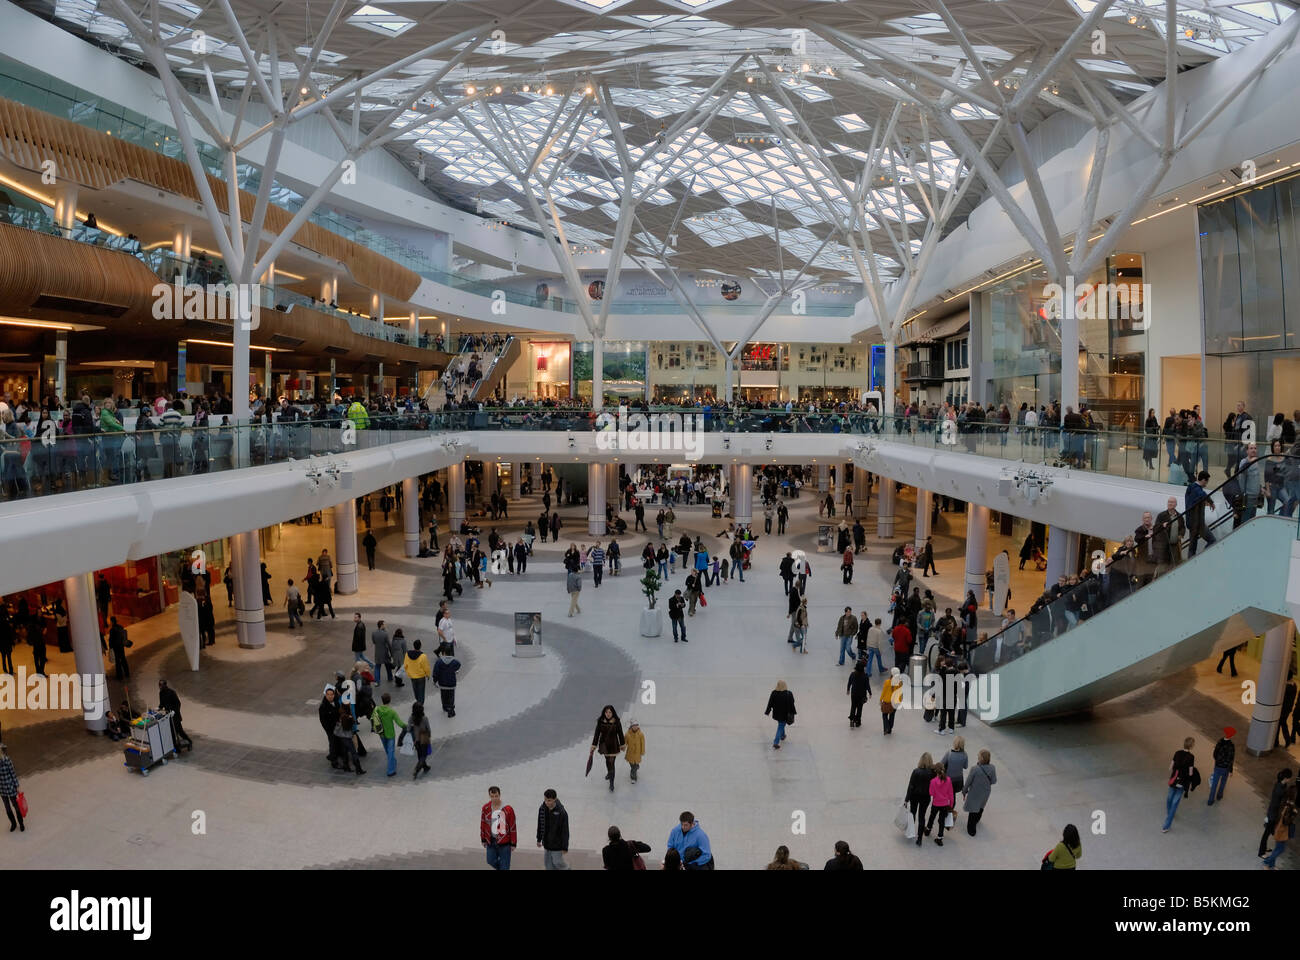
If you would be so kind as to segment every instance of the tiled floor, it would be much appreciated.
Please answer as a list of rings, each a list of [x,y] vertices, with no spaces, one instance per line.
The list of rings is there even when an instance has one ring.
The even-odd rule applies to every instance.
[[[689,620],[690,644],[639,636],[639,552],[645,536],[621,539],[626,572],[595,589],[587,576],[579,616],[569,620],[559,555],[570,541],[585,542],[584,508],[566,508],[560,546],[539,543],[525,576],[502,576],[454,603],[462,671],[455,719],[446,719],[429,693],[435,744],[431,775],[413,784],[410,758],[400,757],[398,777],[383,777],[382,751],[371,733],[364,778],[331,771],[315,710],[323,685],[350,663],[351,612],[429,640],[440,586],[433,561],[403,558],[400,526],[377,523],[379,570],[361,570],[361,594],[336,598],[337,618],[290,631],[279,607],[268,608],[269,640],[265,651],[239,651],[223,594],[217,599],[218,642],[192,674],[178,644],[174,612],[133,627],[132,692],[152,702],[160,673],[179,690],[195,750],[144,778],[125,771],[115,744],[84,734],[80,718],[10,711],[0,719],[32,810],[28,832],[0,838],[0,862],[13,867],[468,867],[480,865],[478,811],[493,783],[518,812],[521,835],[516,868],[541,866],[531,834],[543,788],[555,787],[570,813],[574,867],[595,867],[610,823],[661,851],[679,812],[690,808],[708,831],[722,869],[762,867],[783,842],[796,858],[821,863],[844,838],[870,867],[1033,867],[1070,821],[1084,834],[1084,867],[1259,868],[1255,854],[1265,789],[1284,758],[1250,759],[1239,746],[1238,769],[1223,803],[1208,809],[1200,791],[1186,801],[1170,834],[1160,834],[1168,758],[1189,734],[1203,759],[1225,722],[1245,733],[1249,717],[1210,665],[1162,681],[1080,718],[990,729],[972,720],[967,752],[990,748],[1000,777],[976,839],[961,830],[944,848],[908,845],[891,824],[909,774],[923,750],[938,756],[950,745],[915,713],[903,712],[891,738],[881,737],[876,700],[867,703],[862,729],[848,728],[847,668],[836,667],[833,626],[845,604],[885,616],[892,546],[912,537],[911,501],[901,497],[896,540],[880,541],[869,522],[869,553],[859,558],[853,585],[841,585],[835,556],[812,554],[810,654],[791,654],[776,560],[789,546],[815,550],[816,503],[809,495],[794,502],[788,537],[762,537],[747,582],[712,588],[708,607]],[[648,751],[636,785],[620,759],[616,792],[584,772],[595,716],[607,701],[645,729]],[[940,577],[918,581],[954,604],[961,590],[964,514],[943,514],[934,531]],[[267,559],[279,602],[283,580],[333,539],[323,527],[285,524],[280,548]],[[788,680],[800,712],[782,751],[773,751],[764,705],[776,679]],[[536,610],[543,613],[545,658],[513,658],[512,613]],[[720,525],[701,510],[681,510],[678,527],[713,542]],[[1037,595],[1042,581],[1013,566],[1014,597]],[[498,529],[517,530],[539,507],[525,500]],[[410,702],[410,685],[393,693],[403,715]]]

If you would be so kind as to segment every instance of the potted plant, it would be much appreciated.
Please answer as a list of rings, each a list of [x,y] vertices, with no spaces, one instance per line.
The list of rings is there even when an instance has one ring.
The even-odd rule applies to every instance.
[[[643,594],[647,597],[648,607],[641,611],[640,624],[640,635],[647,637],[656,637],[662,635],[662,610],[656,608],[656,598],[658,593],[662,588],[662,582],[655,568],[649,568],[640,582]]]

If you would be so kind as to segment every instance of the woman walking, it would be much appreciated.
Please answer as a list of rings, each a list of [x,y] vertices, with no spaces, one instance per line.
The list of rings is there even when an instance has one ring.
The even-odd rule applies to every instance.
[[[948,776],[945,764],[941,763],[934,766],[934,775],[928,786],[931,803],[929,818],[924,833],[929,836],[937,817],[938,821],[938,834],[934,841],[937,846],[943,846],[943,837],[947,817],[953,809],[955,797],[952,779]]]
[[[336,750],[343,762],[343,770],[348,773],[354,766],[357,776],[366,773],[361,766],[356,745],[357,725],[350,706],[344,705],[339,707],[338,720],[334,732],[336,743]]]
[[[775,689],[771,692],[764,715],[771,715],[777,723],[776,734],[773,741],[773,749],[780,749],[781,743],[786,737],[786,727],[794,722],[796,711],[793,694],[788,688],[785,680],[778,680]]]
[[[951,749],[941,758],[940,763],[944,766],[948,776],[953,782],[954,793],[962,793],[964,789],[964,779],[968,764],[968,758],[965,752],[965,744],[964,737],[956,736],[953,741]]]
[[[861,726],[861,715],[864,702],[871,695],[870,678],[866,671],[866,664],[864,660],[859,660],[855,666],[848,680],[846,691],[850,698],[851,707],[849,716],[851,728]]]
[[[417,764],[413,772],[413,779],[417,778],[420,772],[429,772],[428,758],[431,752],[431,729],[423,707],[421,703],[415,702],[412,706],[406,727],[399,736],[398,741],[399,747],[403,742],[405,737],[409,732],[412,736],[417,760]]]
[[[930,753],[926,752],[921,755],[916,768],[911,773],[905,797],[916,831],[916,845],[921,846],[925,831],[924,820],[931,797],[929,788],[930,782],[934,776],[934,762]]]
[[[1273,832],[1274,848],[1264,860],[1265,869],[1275,870],[1275,863],[1287,847],[1290,839],[1294,836],[1297,807],[1297,785],[1293,782],[1287,789],[1278,813],[1277,824]],[[0,778],[3,778],[3,768],[0,766]],[[8,802],[6,797],[6,807]]]
[[[609,782],[609,791],[615,790],[615,760],[624,747],[626,742],[620,719],[612,705],[607,704],[603,708],[595,728],[590,753],[595,753],[598,748],[605,761],[607,771],[605,779]]]
[[[899,669],[895,667],[890,670],[883,686],[880,701],[884,735],[891,735],[895,719],[896,707],[893,701],[894,691],[903,687]]]
[[[963,788],[964,802],[964,809],[967,814],[967,833],[972,837],[976,836],[978,822],[981,818],[990,796],[992,787],[997,781],[995,768],[991,763],[991,753],[985,748],[978,753],[978,761]]]
[[[805,644],[809,622],[806,596],[801,596],[798,609],[793,613],[793,626],[794,642],[793,647],[795,651],[806,654],[807,650]]]
[[[11,824],[10,832],[17,830],[25,832],[24,815],[18,801],[20,786],[12,761],[8,755],[7,746],[0,744],[0,797]],[[1279,843],[1279,849],[1286,845]]]
[[[1082,858],[1082,848],[1080,836],[1074,824],[1068,824],[1064,829],[1062,839],[1043,859],[1041,870],[1071,870],[1076,869],[1077,861]]]
[[[1195,759],[1191,751],[1194,744],[1194,738],[1189,737],[1184,740],[1182,749],[1177,751],[1173,756],[1168,777],[1169,788],[1166,802],[1167,816],[1162,828],[1162,832],[1169,832],[1180,802],[1191,791],[1193,784]]]

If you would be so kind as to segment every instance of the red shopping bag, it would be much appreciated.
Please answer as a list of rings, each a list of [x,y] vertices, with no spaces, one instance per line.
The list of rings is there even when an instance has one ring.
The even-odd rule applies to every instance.
[[[705,596],[701,593],[699,600],[701,606],[707,607],[707,600]]]
[[[28,814],[28,806],[24,792],[19,792],[16,799],[19,812],[22,817],[26,818]]]

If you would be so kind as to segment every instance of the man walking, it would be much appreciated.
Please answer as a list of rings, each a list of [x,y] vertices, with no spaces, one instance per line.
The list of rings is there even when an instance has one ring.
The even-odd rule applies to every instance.
[[[387,776],[396,776],[395,728],[400,726],[405,730],[406,726],[396,711],[391,706],[391,694],[385,691],[381,697],[381,705],[377,706],[371,716],[372,727],[380,736],[387,758]]]
[[[373,669],[376,685],[382,683],[382,671],[387,668],[389,682],[393,682],[393,670],[392,657],[388,634],[385,628],[385,621],[378,619],[375,630],[371,634],[371,642],[374,649],[375,661]]]
[[[1206,491],[1211,475],[1206,471],[1201,471],[1194,482],[1189,484],[1185,496],[1185,513],[1190,543],[1188,552],[1190,556],[1196,556],[1199,540],[1204,539],[1207,546],[1213,545],[1217,540],[1209,529],[1205,514],[1206,507],[1214,508],[1213,499]]]
[[[115,676],[118,681],[124,681],[130,678],[129,666],[126,659],[125,648],[133,645],[129,639],[126,630],[118,622],[115,616],[109,617],[110,625],[108,636],[108,645],[113,657],[115,668]],[[37,673],[43,674],[43,664],[38,662],[36,666]]]
[[[794,562],[791,551],[787,551],[785,557],[780,561],[779,568],[779,574],[783,580],[785,594],[789,596],[794,578]]]
[[[351,648],[354,654],[354,660],[358,660],[368,663],[373,673],[376,669],[375,664],[365,657],[366,643],[366,628],[358,611],[354,616],[354,628]]]
[[[674,642],[678,642],[678,635],[680,631],[680,642],[687,642],[684,619],[685,601],[679,588],[668,601],[669,617],[672,627]]]
[[[544,849],[544,864],[546,870],[569,870],[568,866],[564,859],[569,843],[569,824],[567,812],[558,799],[557,791],[548,787],[544,792],[544,800],[538,811],[536,843],[538,847]]]
[[[435,684],[439,689],[442,707],[448,718],[455,718],[455,701],[457,673],[461,666],[460,661],[454,658],[452,644],[443,641],[437,648],[432,674]]]
[[[789,518],[789,512],[784,502],[780,502],[777,507],[778,535],[783,535]]]
[[[851,660],[855,660],[853,649],[858,630],[859,620],[852,614],[850,606],[845,606],[843,614],[837,623],[836,634],[840,642],[838,666],[844,665],[846,654]]]
[[[576,570],[570,570],[566,575],[566,589],[570,598],[570,603],[568,616],[572,617],[577,613],[582,613],[578,603],[578,599],[580,594],[582,581],[580,572]]]
[[[1223,736],[1216,744],[1213,751],[1214,768],[1212,772],[1209,786],[1207,806],[1212,806],[1217,800],[1221,800],[1227,780],[1232,775],[1235,756],[1235,744],[1231,741],[1237,731],[1231,726],[1223,728]]]
[[[934,563],[934,555],[932,537],[927,536],[926,541],[921,553],[921,561],[922,577],[928,577],[932,571],[937,577],[937,570]]]
[[[511,853],[518,844],[516,818],[512,806],[502,804],[500,787],[489,786],[489,801],[482,807],[480,829],[481,841],[485,849],[487,863],[494,870],[510,870]]]
[[[605,552],[602,548],[599,542],[596,542],[589,552],[589,560],[592,566],[594,588],[599,588],[602,582],[605,559]]]

